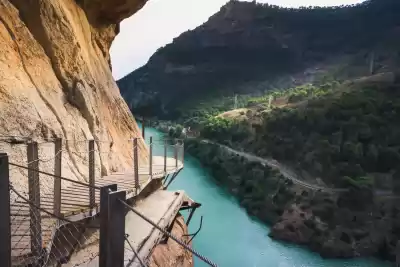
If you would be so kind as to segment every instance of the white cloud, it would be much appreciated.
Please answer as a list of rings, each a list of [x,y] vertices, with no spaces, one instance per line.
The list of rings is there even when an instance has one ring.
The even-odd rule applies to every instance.
[[[149,0],[142,10],[121,23],[121,31],[114,41],[110,51],[113,69],[113,74],[115,79],[119,79],[137,68],[145,64],[151,55],[160,47],[172,41],[172,39],[188,29],[192,29],[200,25],[207,20],[210,16],[218,11],[228,0]],[[260,2],[289,7],[310,6],[327,6],[359,3],[364,0],[268,0],[260,1]]]

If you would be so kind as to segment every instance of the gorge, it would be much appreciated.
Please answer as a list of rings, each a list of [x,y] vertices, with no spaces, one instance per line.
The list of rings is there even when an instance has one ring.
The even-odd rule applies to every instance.
[[[370,0],[353,6],[290,9],[252,2],[230,1],[204,24],[183,34],[154,54],[146,65],[118,81],[121,91],[131,110],[152,120],[169,120],[164,128],[174,137],[181,137],[183,127],[193,130],[194,134],[187,143],[187,150],[211,171],[214,181],[232,194],[251,215],[272,226],[271,237],[304,245],[326,257],[332,258],[369,257],[374,256],[386,260],[395,261],[397,256],[399,222],[397,205],[399,173],[398,164],[400,160],[398,120],[400,115],[398,99],[399,77],[399,40],[397,32],[400,24],[397,14],[400,10],[399,2],[390,0],[381,1]],[[203,139],[260,157],[271,159],[296,172],[304,184],[313,184],[321,188],[332,188],[328,193],[323,190],[312,190],[283,177],[278,171],[262,164],[250,162],[238,154],[229,153],[209,143],[205,144]],[[377,16],[384,18],[378,21],[372,19]],[[168,129],[168,124],[177,126]]]
[[[203,226],[198,235],[194,238],[193,245],[195,249],[214,260],[219,266],[240,267],[244,266],[255,267],[279,266],[296,267],[308,266],[323,267],[380,267],[391,266],[390,263],[372,259],[323,259],[316,253],[311,252],[302,247],[279,242],[268,237],[271,228],[255,218],[250,216],[228,192],[220,187],[210,172],[197,160],[190,156],[185,156],[185,167],[181,173],[171,185],[171,189],[183,189],[191,196],[202,203],[202,207],[196,212],[189,226],[189,234],[198,230],[201,216],[203,216]],[[147,140],[151,136],[161,138],[164,134],[152,128],[146,128]],[[193,266],[207,266],[195,258]]]

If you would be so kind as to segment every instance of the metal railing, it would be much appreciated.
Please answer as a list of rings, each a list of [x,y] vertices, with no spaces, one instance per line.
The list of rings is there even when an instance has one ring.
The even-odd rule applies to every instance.
[[[1,259],[6,261],[4,266],[47,266],[54,263],[64,263],[68,261],[74,251],[84,246],[90,240],[85,235],[88,229],[91,229],[90,222],[90,217],[84,218],[79,222],[64,218],[62,214],[55,214],[53,202],[54,197],[53,184],[48,181],[61,180],[94,189],[96,188],[83,183],[59,176],[55,176],[46,172],[39,171],[39,161],[35,159],[37,155],[35,151],[35,143],[32,150],[28,150],[28,155],[32,154],[33,160],[29,161],[28,167],[10,162],[7,154],[0,154],[0,178],[1,182],[0,191],[0,195],[6,200],[0,204],[0,209],[3,213],[0,222],[9,226],[0,229],[1,242],[5,242],[0,247]],[[27,170],[28,174],[25,181],[28,185],[28,189],[24,190],[21,186],[16,184],[10,180],[10,167]],[[68,208],[72,206],[81,205],[68,199],[62,203]]]
[[[126,192],[122,191],[117,191],[117,185],[113,185],[107,188],[102,188],[101,195],[101,202],[100,206],[101,212],[100,245],[99,262],[101,267],[114,267],[131,266],[135,261],[139,263],[141,267],[146,267],[145,259],[142,259],[137,251],[127,237],[125,233],[125,217],[128,211],[132,212],[148,223],[153,227],[201,260],[210,266],[217,266],[215,263],[189,246],[189,244],[178,238],[160,226],[152,220],[140,212],[131,205],[127,203],[126,196]],[[126,259],[125,257],[126,243],[133,255],[133,259]]]
[[[33,141],[29,138],[6,137],[4,142],[11,143],[13,148],[26,153],[26,161],[21,160],[21,155],[16,158],[5,153],[0,154],[0,211],[2,215],[0,222],[0,258],[5,259],[4,266],[26,266],[30,264],[37,266],[44,266],[50,263],[64,263],[69,261],[73,252],[99,241],[99,235],[86,235],[87,229],[92,229],[90,220],[97,216],[101,202],[101,191],[104,186],[103,179],[96,179],[96,155],[111,152],[101,150],[97,145],[110,141],[90,140],[64,140],[60,138],[48,139],[42,142]],[[179,146],[165,142],[161,149],[158,144],[151,142],[149,148],[150,154],[148,167],[139,165],[138,137],[127,141],[133,143],[133,165],[134,175],[131,181],[136,195],[140,192],[143,175],[148,180],[165,177],[170,173],[175,173],[183,166],[183,149],[183,144]],[[75,155],[86,164],[87,172],[87,181],[83,182],[63,176],[63,161],[68,162]],[[81,143],[87,150],[73,150],[67,142]],[[48,154],[50,149],[54,149],[53,156],[45,158],[39,157],[40,154]],[[175,158],[166,158],[172,149]],[[165,151],[163,157],[156,155],[160,150]],[[42,153],[41,149],[45,149],[47,153]]]

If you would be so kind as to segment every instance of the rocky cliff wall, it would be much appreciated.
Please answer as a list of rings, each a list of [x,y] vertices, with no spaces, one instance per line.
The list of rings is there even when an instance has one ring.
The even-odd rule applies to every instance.
[[[87,139],[97,139],[96,148],[97,175],[105,175],[111,171],[122,170],[132,165],[132,147],[128,140],[134,137],[140,137],[140,131],[126,104],[121,97],[111,73],[109,49],[114,38],[119,30],[119,22],[139,10],[147,0],[127,0],[123,1],[99,0],[0,0],[0,42],[2,50],[0,54],[0,150],[9,153],[11,161],[26,164],[26,145],[14,144],[9,136],[29,136],[38,141],[60,137],[64,139],[63,150],[63,175],[77,179],[87,179]],[[54,147],[51,142],[39,145],[39,157],[43,159],[52,158]],[[143,140],[139,140],[140,162],[145,162],[148,157],[148,152]],[[51,171],[54,162],[50,160],[46,163],[40,163],[40,169]],[[24,172],[11,169],[12,179]]]
[[[171,239],[170,238],[166,244],[159,244],[154,250],[150,259],[150,267],[192,267],[194,266],[192,254],[188,251],[184,250],[181,246]],[[183,217],[179,216],[175,221],[172,230],[172,234],[177,237],[181,240],[188,242],[190,238],[182,235],[188,234],[188,230]]]

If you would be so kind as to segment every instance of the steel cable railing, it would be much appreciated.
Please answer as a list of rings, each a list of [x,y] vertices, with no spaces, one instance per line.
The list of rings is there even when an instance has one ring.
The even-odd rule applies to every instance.
[[[43,266],[50,262],[62,263],[68,261],[72,252],[85,246],[85,243],[92,243],[84,236],[85,229],[98,229],[86,224],[71,220],[66,217],[66,212],[80,205],[79,201],[73,197],[60,193],[62,207],[56,213],[55,204],[56,200],[55,181],[60,181],[60,188],[63,181],[62,191],[71,187],[86,188],[88,189],[77,189],[79,194],[83,192],[87,195],[90,189],[98,191],[101,187],[94,183],[90,184],[73,179],[57,174],[56,161],[60,158],[71,157],[71,153],[80,154],[89,156],[86,162],[90,162],[90,154],[111,154],[111,146],[104,149],[98,145],[86,151],[65,146],[67,142],[89,142],[110,143],[106,141],[95,140],[64,140],[58,149],[56,145],[48,141],[40,143],[28,139],[19,153],[32,153],[26,162],[22,160],[8,162],[11,172],[18,172],[23,179],[13,178],[10,182],[10,200],[12,213],[10,219],[12,227],[12,248],[16,266],[25,262],[34,263]],[[140,167],[141,172],[149,171],[148,178],[151,182],[153,175],[166,174],[162,169],[161,154],[154,164]],[[169,151],[173,151],[175,158],[171,157],[174,163],[177,159],[177,145],[162,146]],[[167,168],[170,173],[177,170],[172,161],[168,161]],[[97,200],[93,200],[87,205],[82,205],[80,212],[92,207],[91,203]],[[145,182],[141,178],[137,184],[134,180],[134,187],[141,190],[140,184]],[[38,156],[54,152],[53,156],[43,158]],[[137,151],[140,146],[132,144],[132,150]],[[44,170],[39,169],[39,163],[43,164]],[[93,242],[97,242],[99,238],[94,238]],[[61,140],[56,137],[53,142]],[[153,142],[152,147],[157,147]],[[21,159],[20,155],[15,159]],[[103,185],[108,183],[104,181]]]
[[[36,205],[30,200],[23,196],[23,193],[19,192],[10,184],[10,191],[15,194],[22,202],[27,203],[27,208],[31,214],[30,218],[22,213],[19,225],[12,233],[12,250],[14,254],[14,262],[13,266],[24,266],[29,263],[36,264],[39,266],[47,266],[46,264],[50,262],[61,263],[65,262],[71,255],[76,250],[82,247],[88,240],[82,233],[87,229],[98,229],[98,227],[94,227],[85,223],[72,221],[52,213],[47,210]],[[40,224],[32,223],[32,219],[40,222]],[[37,233],[39,234],[32,234],[32,232]],[[14,222],[17,226],[19,224]]]
[[[128,209],[150,224],[165,235],[167,236],[176,242],[184,248],[184,249],[189,251],[194,255],[204,262],[211,266],[216,267],[218,266],[206,257],[202,255],[182,241],[167,231],[160,227],[154,222],[141,213],[124,201],[120,199],[119,201]]]

